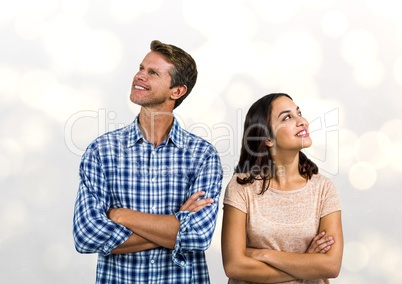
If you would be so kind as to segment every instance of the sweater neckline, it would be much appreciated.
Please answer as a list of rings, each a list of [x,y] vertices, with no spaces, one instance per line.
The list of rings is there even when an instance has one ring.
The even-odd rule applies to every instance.
[[[274,193],[285,194],[295,194],[305,190],[309,184],[310,183],[310,179],[308,179],[305,184],[301,187],[293,189],[285,190],[277,189],[270,186],[269,186],[268,190]]]

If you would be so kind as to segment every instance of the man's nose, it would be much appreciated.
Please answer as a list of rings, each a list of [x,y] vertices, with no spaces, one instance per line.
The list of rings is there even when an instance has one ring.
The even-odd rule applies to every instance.
[[[146,76],[145,72],[141,71],[138,71],[134,77],[134,79],[135,79],[139,80],[144,81],[146,80]]]

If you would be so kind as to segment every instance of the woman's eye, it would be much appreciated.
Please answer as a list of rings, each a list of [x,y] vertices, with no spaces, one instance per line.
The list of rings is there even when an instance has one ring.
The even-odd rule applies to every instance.
[[[287,120],[291,118],[291,116],[290,115],[286,115],[284,118],[284,120]]]

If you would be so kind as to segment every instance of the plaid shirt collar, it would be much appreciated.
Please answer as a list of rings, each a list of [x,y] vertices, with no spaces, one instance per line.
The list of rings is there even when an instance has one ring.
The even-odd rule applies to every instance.
[[[168,136],[168,138],[161,144],[163,145],[172,142],[175,146],[179,148],[183,148],[185,143],[184,138],[184,131],[180,126],[178,122],[174,116],[173,124]],[[139,128],[138,121],[138,115],[137,115],[132,124],[128,127],[129,134],[128,136],[127,147],[131,147],[138,143],[140,143],[146,140],[143,136]]]

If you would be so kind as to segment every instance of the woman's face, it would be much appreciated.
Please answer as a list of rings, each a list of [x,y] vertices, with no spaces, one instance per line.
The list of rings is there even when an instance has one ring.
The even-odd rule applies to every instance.
[[[299,150],[310,147],[312,143],[308,130],[309,122],[302,116],[300,108],[292,100],[285,96],[283,96],[274,100],[272,104],[271,124],[273,135],[273,139],[268,141],[267,144],[272,150],[280,151],[293,150]]]

